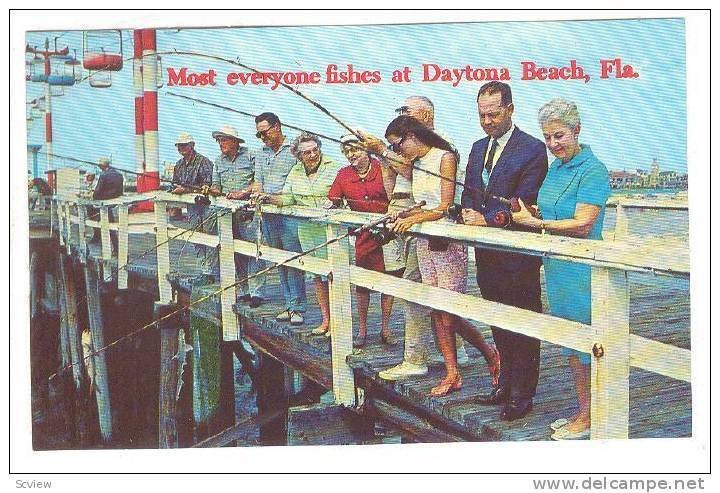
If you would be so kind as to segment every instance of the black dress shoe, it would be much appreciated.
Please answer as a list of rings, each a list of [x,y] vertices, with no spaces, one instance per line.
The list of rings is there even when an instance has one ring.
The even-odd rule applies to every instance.
[[[248,302],[251,300],[251,295],[249,294],[245,294],[243,295],[238,297],[238,301],[247,303]]]
[[[532,410],[533,404],[532,399],[511,399],[506,405],[501,414],[501,419],[507,421],[513,421],[524,417]]]
[[[263,301],[263,299],[259,297],[253,296],[252,295],[249,302],[249,306],[252,308],[256,308],[262,305]]]
[[[492,390],[490,394],[483,396],[478,397],[478,403],[484,405],[496,405],[505,404],[509,399],[509,392],[505,388],[497,387]]]

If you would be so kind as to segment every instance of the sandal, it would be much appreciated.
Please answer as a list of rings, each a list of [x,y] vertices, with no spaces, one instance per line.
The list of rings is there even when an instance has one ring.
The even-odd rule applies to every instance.
[[[562,428],[567,425],[570,421],[568,418],[559,418],[551,423],[550,425],[550,429],[554,431],[556,431]]]
[[[312,336],[313,335],[324,335],[328,337],[329,337],[329,327],[327,327],[319,326],[311,331]]]
[[[380,337],[383,344],[388,345],[393,345],[397,342],[392,333],[388,333],[388,334],[381,333]]]
[[[456,378],[450,381],[447,376],[440,384],[432,388],[429,395],[436,397],[441,397],[445,396],[454,391],[460,390],[462,386],[462,377],[458,374]]]

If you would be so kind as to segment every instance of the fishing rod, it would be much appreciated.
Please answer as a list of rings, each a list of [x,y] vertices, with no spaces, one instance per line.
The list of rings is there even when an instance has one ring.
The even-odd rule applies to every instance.
[[[65,365],[49,376],[47,380],[52,380],[60,374],[78,364],[83,362],[116,346],[122,342],[127,341],[161,322],[171,318],[195,305],[199,304],[227,290],[235,287],[254,278],[267,273],[277,268],[281,267],[352,235],[357,235],[394,219],[397,214],[408,213],[427,204],[424,200],[391,214],[387,214],[364,225],[349,229],[347,232],[332,238],[304,252],[299,252],[283,261],[265,268],[225,287],[220,288],[189,303],[133,331],[98,349],[91,352],[78,362]]]
[[[443,180],[451,182],[469,190],[482,193],[486,198],[494,199],[509,206],[515,211],[516,201],[499,196],[489,194],[484,190],[468,185],[458,180],[443,176],[430,170],[422,168],[410,163],[411,167],[425,173]],[[165,94],[175,97],[185,99],[195,103],[199,103],[227,111],[255,118],[257,115],[233,108],[204,100],[175,93],[166,90]],[[402,160],[389,155],[383,156],[369,150],[364,144],[364,140],[357,132],[352,133],[359,139],[358,144],[362,149],[382,159],[394,162],[398,164],[406,165],[407,163]],[[340,144],[342,144],[341,140],[336,138],[327,136],[315,131],[306,129],[295,125],[287,124],[283,122],[282,125],[295,130],[312,134],[324,139]]]
[[[199,193],[203,195],[207,195],[209,191],[209,186],[198,186],[181,184],[165,178],[157,177],[156,179],[162,183],[166,183],[182,187],[188,189],[192,192]],[[101,166],[98,163],[78,158],[53,153],[43,152],[39,152],[39,154],[55,157],[83,164],[87,164],[97,167]],[[121,172],[137,176],[148,177],[147,173],[144,173],[121,168],[111,165],[112,168]],[[74,168],[78,170],[82,168]]]

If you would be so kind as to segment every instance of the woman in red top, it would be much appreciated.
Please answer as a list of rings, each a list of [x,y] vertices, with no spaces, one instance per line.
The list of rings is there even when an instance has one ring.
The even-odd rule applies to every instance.
[[[340,170],[328,193],[328,197],[336,206],[345,201],[351,210],[361,212],[387,213],[389,201],[383,182],[383,170],[381,164],[358,145],[358,141],[352,134],[341,138],[341,148],[351,165]],[[356,266],[379,272],[386,272],[383,246],[373,238],[371,233],[366,231],[358,236],[355,243]],[[365,346],[367,334],[367,323],[370,291],[366,288],[356,285],[359,316],[359,334],[353,346],[359,348]],[[394,297],[382,293],[381,298],[382,324],[381,329],[381,341],[386,344],[394,344],[389,327],[389,323]],[[386,273],[398,276],[402,275],[402,265],[398,264],[395,269]]]

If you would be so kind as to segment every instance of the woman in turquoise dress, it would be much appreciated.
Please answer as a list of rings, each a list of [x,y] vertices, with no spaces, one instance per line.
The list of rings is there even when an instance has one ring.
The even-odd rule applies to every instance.
[[[589,147],[579,143],[580,121],[578,110],[574,103],[560,99],[554,99],[540,108],[538,117],[547,147],[556,158],[549,167],[547,175],[539,192],[537,204],[540,213],[537,218],[523,204],[520,212],[513,214],[513,221],[549,234],[597,240],[602,239],[605,205],[610,193],[609,174],[605,165],[596,158]],[[550,313],[555,316],[587,324],[591,324],[591,269],[588,265],[546,257],[543,261]],[[551,438],[556,440],[579,439],[589,436],[590,420],[590,355],[564,348],[568,357],[575,384],[578,402],[578,412],[573,416],[556,420],[550,425],[554,432]]]

